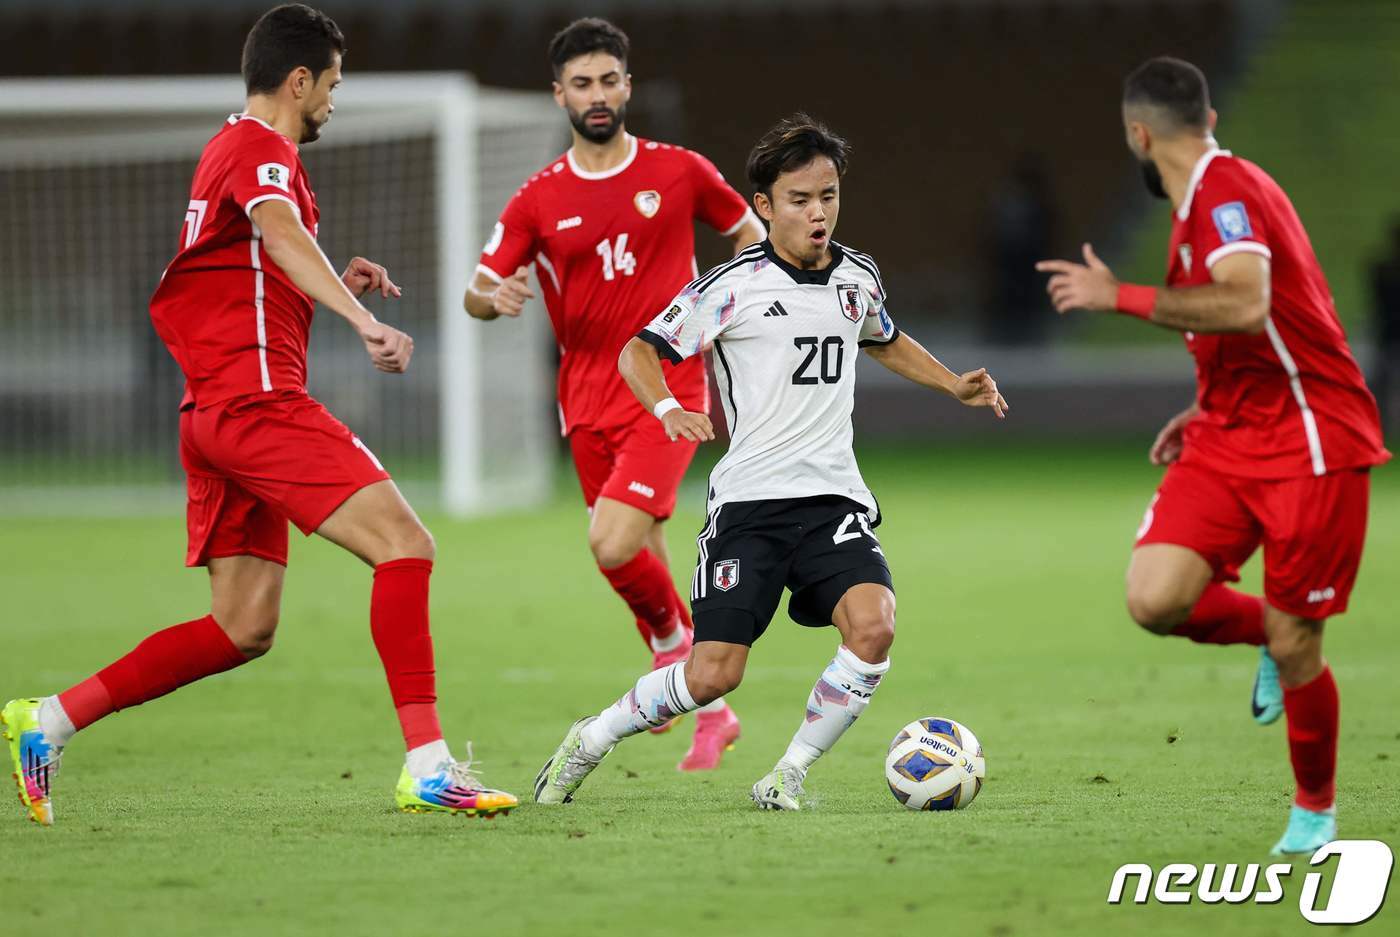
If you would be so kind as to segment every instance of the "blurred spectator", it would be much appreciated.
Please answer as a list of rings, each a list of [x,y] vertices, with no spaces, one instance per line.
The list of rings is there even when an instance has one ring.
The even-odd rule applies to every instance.
[[[1383,428],[1389,429],[1394,411],[1394,397],[1400,377],[1400,215],[1392,220],[1388,253],[1372,266],[1371,279],[1374,296],[1374,331],[1375,353],[1371,383],[1380,405]]]
[[[1026,152],[1020,155],[992,199],[989,253],[991,286],[989,308],[984,322],[986,339],[998,344],[1026,345],[1042,343],[1054,316],[1046,314],[1043,279],[1034,269],[1035,262],[1051,255],[1054,244],[1056,209],[1052,188],[1043,158],[1039,154]]]

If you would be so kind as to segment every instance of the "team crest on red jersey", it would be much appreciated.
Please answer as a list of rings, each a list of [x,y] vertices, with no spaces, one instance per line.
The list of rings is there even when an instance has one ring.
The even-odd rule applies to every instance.
[[[649,219],[655,216],[659,210],[661,202],[661,195],[655,190],[646,190],[637,192],[634,198],[634,205],[640,214]]]
[[[739,559],[730,559],[715,563],[714,570],[714,583],[716,588],[722,591],[728,591],[735,587],[739,580]]]
[[[863,292],[858,284],[843,283],[836,286],[838,299],[843,315],[852,322],[860,322],[866,314]]]

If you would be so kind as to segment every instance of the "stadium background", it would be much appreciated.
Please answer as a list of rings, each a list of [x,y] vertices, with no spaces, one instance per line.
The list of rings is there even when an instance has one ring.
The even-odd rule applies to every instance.
[[[1281,934],[1302,923],[1290,909],[1103,909],[1111,870],[1126,861],[1260,861],[1282,813],[1284,751],[1240,719],[1250,660],[1149,641],[1128,625],[1117,590],[1131,532],[1157,478],[1142,454],[1161,422],[1191,397],[1191,362],[1176,336],[1108,317],[1056,320],[1028,266],[1040,252],[1072,257],[1088,239],[1123,278],[1160,280],[1167,212],[1146,195],[1121,140],[1117,103],[1122,74],[1147,55],[1171,52],[1199,63],[1211,79],[1221,144],[1269,169],[1294,199],[1327,272],[1359,358],[1375,381],[1386,360],[1370,274],[1391,248],[1400,160],[1400,5],[1382,0],[1039,0],[572,3],[537,0],[389,3],[326,3],[349,39],[346,73],[468,71],[485,87],[537,92],[548,86],[543,47],[554,30],[579,14],[609,15],[633,38],[631,131],[703,151],[741,188],[747,147],[777,116],[805,107],[855,144],[838,236],[879,258],[898,322],[954,367],[988,364],[1015,409],[1004,425],[927,397],[868,367],[857,398],[857,435],[891,521],[882,530],[902,584],[897,673],[846,746],[820,767],[826,812],[780,828],[743,814],[740,794],[779,743],[830,642],[775,625],[737,699],[749,740],[713,779],[667,777],[683,740],[637,741],[589,807],[561,820],[524,811],[489,829],[453,830],[447,855],[424,823],[408,827],[382,810],[391,728],[362,621],[357,569],[322,543],[296,544],[281,649],[266,661],[104,727],[64,777],[67,846],[39,845],[14,823],[0,823],[0,850],[58,878],[77,854],[99,869],[92,906],[64,901],[53,882],[33,886],[18,908],[32,922],[83,927],[100,906],[111,931],[371,932],[381,922],[437,919],[405,898],[412,863],[469,864],[472,875],[442,901],[489,933],[634,930],[688,934],[687,915],[732,932],[781,927],[836,934],[850,920],[906,926],[931,913],[976,934],[1202,929]],[[112,180],[88,167],[45,177],[25,155],[28,139],[93,129],[58,113],[8,124],[0,144],[0,261],[10,285],[0,302],[0,586],[11,599],[0,628],[0,697],[82,675],[154,627],[201,606],[202,577],[177,572],[181,534],[173,417],[179,378],[150,334],[143,304],[176,237],[192,155]],[[431,308],[402,307],[421,347],[403,387],[354,368],[353,349],[320,324],[316,341],[339,351],[313,361],[313,384],[410,485],[442,545],[434,609],[446,688],[479,715],[462,720],[491,757],[487,776],[520,791],[574,710],[601,706],[636,669],[634,638],[587,558],[574,482],[552,442],[542,453],[554,493],[531,510],[463,521],[438,514],[440,372],[421,351],[436,327]],[[10,0],[0,11],[0,77],[229,76],[260,2]],[[1370,550],[1353,610],[1336,630],[1333,653],[1344,695],[1344,830],[1398,842],[1393,620],[1400,486],[1378,471]],[[933,709],[969,722],[992,752],[993,781],[972,811],[919,826],[893,808],[871,770],[897,725]],[[334,261],[364,251],[413,281],[431,244],[389,205],[346,203],[341,227],[372,234],[378,254],[322,225]],[[121,232],[136,218],[143,248],[115,265],[73,222],[36,216],[35,192],[108,191],[102,230]],[[507,186],[566,145],[562,118],[539,158],[506,147],[484,163]],[[671,532],[674,567],[685,582],[702,495],[696,482]],[[369,150],[346,176],[312,176],[321,197],[374,176],[386,154]],[[625,888],[660,862],[670,921]],[[405,205],[424,207],[407,144],[391,184]],[[547,375],[532,373],[531,420],[550,420]],[[152,751],[152,736],[187,739],[173,763]],[[722,243],[700,231],[700,266],[722,259]],[[498,394],[519,394],[509,372],[490,376]],[[267,798],[273,773],[303,787]],[[577,864],[617,876],[599,886]],[[292,707],[315,728],[283,724]],[[460,264],[465,285],[479,240]],[[1367,928],[1395,927],[1393,909]]]

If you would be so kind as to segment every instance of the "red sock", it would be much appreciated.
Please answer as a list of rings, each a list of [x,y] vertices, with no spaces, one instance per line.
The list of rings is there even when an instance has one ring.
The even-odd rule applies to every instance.
[[[1211,583],[1203,592],[1185,622],[1173,629],[1172,634],[1186,637],[1198,643],[1226,645],[1237,644],[1263,645],[1266,641],[1263,623],[1264,603],[1260,597],[1244,594],[1219,583]]]
[[[1295,803],[1308,810],[1321,811],[1333,806],[1335,798],[1335,775],[1339,718],[1339,698],[1337,686],[1329,666],[1325,666],[1320,675],[1304,686],[1283,689],[1290,757],[1297,786]]]
[[[638,631],[649,646],[651,637],[664,638],[670,636],[685,618],[684,605],[677,592],[669,569],[649,550],[643,549],[628,563],[611,569],[599,568],[614,590],[628,605],[636,617]]]
[[[88,679],[59,694],[59,702],[76,728],[81,729],[114,712],[155,699],[191,682],[237,667],[248,661],[210,614],[202,618],[171,627],[150,635],[126,655]]]
[[[382,563],[375,568],[370,614],[372,636],[383,666],[408,750],[443,738],[436,707],[434,652],[429,627],[428,594],[432,560],[407,558]]]

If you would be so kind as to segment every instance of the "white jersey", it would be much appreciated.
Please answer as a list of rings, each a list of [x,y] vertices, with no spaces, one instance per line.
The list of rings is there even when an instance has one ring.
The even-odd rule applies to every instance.
[[[885,292],[877,266],[870,257],[832,242],[832,262],[822,270],[801,270],[780,259],[767,240],[748,248],[687,286],[639,335],[675,364],[713,346],[716,375],[731,437],[729,448],[710,476],[709,513],[724,503],[841,495],[867,506],[875,519],[879,508],[859,471],[852,448],[855,358],[860,347],[891,342],[899,335],[885,308]]]

